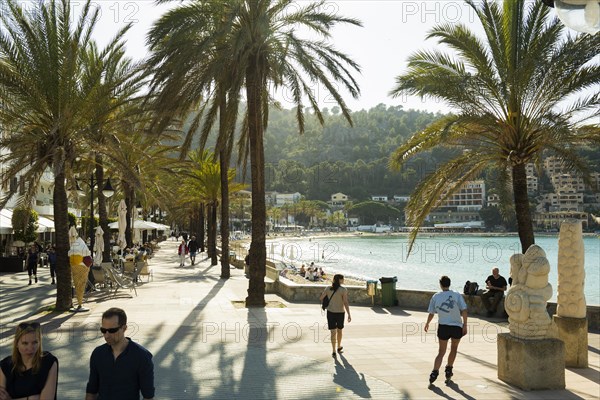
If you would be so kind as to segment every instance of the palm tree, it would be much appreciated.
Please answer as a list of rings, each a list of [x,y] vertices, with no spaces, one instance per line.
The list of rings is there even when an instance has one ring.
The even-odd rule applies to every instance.
[[[153,117],[152,113],[142,110],[140,101],[136,101],[116,111],[123,114],[115,122],[112,134],[107,136],[105,141],[96,147],[106,160],[115,176],[120,180],[121,191],[124,195],[127,206],[127,217],[126,240],[129,247],[133,246],[131,220],[133,210],[141,198],[145,204],[158,204],[166,210],[176,200],[175,187],[171,185],[173,178],[173,171],[180,167],[181,163],[175,158],[177,148],[174,144],[179,137],[167,127],[159,135],[149,130]]]
[[[300,134],[304,131],[304,99],[306,98],[321,123],[324,119],[312,88],[314,83],[322,85],[340,106],[344,116],[351,122],[350,112],[333,82],[340,82],[355,98],[360,91],[350,72],[359,69],[356,63],[328,43],[330,28],[340,23],[360,24],[358,20],[340,17],[328,11],[324,1],[319,1],[300,8],[291,0],[239,0],[225,3],[197,1],[190,4],[194,18],[178,18],[181,35],[171,35],[172,29],[157,30],[150,38],[169,42],[173,51],[187,55],[176,60],[162,55],[151,63],[156,68],[157,82],[161,82],[161,74],[173,74],[185,85],[165,86],[170,90],[162,90],[161,95],[176,105],[180,100],[185,105],[197,100],[199,88],[203,90],[214,80],[219,105],[223,105],[223,93],[227,93],[226,107],[230,107],[231,112],[219,112],[231,119],[237,111],[237,99],[245,88],[247,108],[238,151],[243,161],[250,154],[252,193],[252,242],[250,248],[250,280],[246,305],[264,306],[264,278],[266,269],[266,222],[263,136],[267,125],[271,84],[275,90],[283,86],[290,88],[295,101]],[[304,29],[316,33],[320,39],[303,39],[298,32]],[[231,134],[219,135],[220,149],[225,149]],[[229,124],[229,132],[234,132]]]
[[[229,254],[229,201],[228,172],[234,139],[234,135],[239,103],[239,92],[230,92],[230,83],[240,78],[235,76],[235,63],[226,53],[225,41],[228,24],[226,18],[229,8],[228,3],[195,1],[178,7],[165,14],[154,26],[148,34],[148,40],[152,53],[147,65],[154,72],[153,91],[156,95],[153,103],[155,108],[162,111],[159,126],[174,117],[184,118],[187,113],[192,110],[196,111],[181,148],[181,157],[185,158],[197,129],[202,122],[200,137],[200,149],[204,149],[209,135],[218,118],[219,131],[215,149],[218,154],[221,174],[221,249],[223,253]],[[226,279],[230,277],[229,257],[221,257],[221,278]],[[171,0],[159,0],[159,2],[166,2]]]
[[[217,211],[222,187],[220,179],[221,175],[221,164],[215,160],[215,156],[204,149],[204,151],[194,151],[190,153],[189,157],[191,164],[189,168],[182,169],[179,175],[182,179],[179,198],[183,201],[194,206],[199,202],[208,206],[208,254],[211,259],[211,265],[217,265],[217,257],[216,241],[217,233]],[[242,184],[232,184],[235,174],[235,169],[228,169],[227,173],[228,181],[228,186],[231,186],[232,194],[242,189]],[[228,258],[229,253],[224,253],[222,248],[221,258]]]
[[[576,145],[600,142],[599,124],[585,125],[588,121],[596,121],[600,113],[600,94],[596,91],[585,96],[585,90],[597,88],[600,81],[600,67],[591,61],[597,56],[600,45],[600,35],[579,35],[574,37],[563,34],[564,27],[558,20],[549,18],[549,9],[541,2],[505,1],[503,6],[493,1],[467,2],[484,28],[485,36],[481,40],[464,25],[441,24],[431,30],[428,37],[436,39],[456,52],[456,58],[440,50],[420,51],[409,57],[407,72],[397,77],[397,84],[390,94],[397,96],[404,94],[427,96],[447,101],[457,112],[446,116],[414,135],[392,154],[391,165],[398,168],[416,154],[440,146],[450,146],[463,150],[418,184],[406,207],[407,225],[420,226],[428,214],[465,182],[476,177],[489,165],[499,170],[507,193],[511,183],[519,236],[523,253],[535,242],[526,183],[526,164],[532,162],[540,165],[542,154],[552,154],[562,159],[567,166],[586,174],[586,162],[578,158]],[[579,99],[569,103],[563,100],[578,95]],[[411,235],[411,246],[417,234],[416,228]]]
[[[270,90],[286,87],[293,93],[299,132],[304,133],[305,98],[321,124],[325,122],[317,98],[311,89],[315,83],[329,92],[340,107],[343,115],[351,123],[350,112],[334,83],[339,83],[354,97],[358,97],[359,89],[352,75],[352,71],[358,71],[359,67],[354,61],[328,43],[331,29],[337,24],[344,23],[360,26],[359,20],[339,16],[327,10],[325,1],[319,1],[300,7],[292,0],[245,0],[236,2],[232,18],[226,19],[232,22],[227,41],[230,47],[231,56],[236,62],[236,71],[243,75],[247,107],[247,116],[242,134],[240,154],[250,154],[252,204],[252,235],[249,257],[250,268],[247,306],[264,306],[266,259],[266,217],[264,163],[264,133],[267,127],[269,110]],[[305,29],[318,35],[319,39],[305,39],[300,34]],[[231,92],[238,92],[236,86],[242,82],[238,81],[231,84]]]
[[[92,42],[84,54],[83,61],[86,66],[82,87],[86,90],[106,91],[101,102],[97,102],[93,118],[90,122],[85,137],[88,144],[88,154],[82,157],[86,163],[94,167],[94,177],[98,187],[97,191],[99,223],[104,233],[103,237],[104,245],[103,261],[110,261],[110,231],[108,227],[108,218],[106,206],[106,199],[102,190],[104,184],[105,166],[105,159],[101,151],[113,153],[112,146],[105,146],[110,142],[108,138],[118,126],[121,119],[129,117],[124,106],[133,100],[140,88],[143,77],[138,66],[125,56],[124,42],[115,42],[101,53],[96,44]]]
[[[0,90],[2,102],[0,109],[0,122],[5,133],[0,141],[0,146],[9,150],[0,160],[8,167],[1,178],[4,185],[12,177],[22,173],[22,178],[28,183],[23,202],[29,204],[36,192],[41,175],[47,170],[52,171],[54,178],[53,200],[57,255],[57,287],[56,310],[65,310],[71,306],[71,275],[67,252],[69,247],[66,179],[72,176],[72,163],[83,148],[83,133],[95,112],[96,104],[102,101],[106,92],[93,85],[83,89],[82,84],[86,66],[82,61],[99,16],[99,9],[93,10],[89,0],[85,2],[78,17],[71,14],[71,5],[68,0],[40,2],[26,12],[16,0],[6,0],[0,18]],[[107,49],[116,47],[126,29],[124,29],[108,44]],[[14,193],[8,193],[7,197],[0,200],[1,208]]]

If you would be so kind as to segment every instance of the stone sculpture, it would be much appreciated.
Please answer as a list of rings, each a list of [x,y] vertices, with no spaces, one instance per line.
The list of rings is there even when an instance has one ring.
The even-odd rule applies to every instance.
[[[584,268],[584,244],[582,234],[582,226],[581,221],[575,220],[567,220],[562,223],[560,228],[558,258],[558,285],[557,308],[557,315],[562,317],[579,318],[586,318],[586,302],[584,292],[585,271]]]
[[[509,327],[511,335],[524,339],[556,338],[557,334],[556,327],[546,310],[546,305],[552,294],[552,287],[547,280],[550,269],[550,265],[543,248],[533,244],[524,254],[515,254],[510,258],[512,283],[505,300],[505,309],[509,316]]]
[[[558,281],[557,314],[552,318],[558,329],[558,337],[565,343],[565,365],[569,367],[588,368],[588,331],[587,310],[584,292],[585,273],[584,266],[584,246],[581,220],[566,220],[561,223],[559,239],[558,264]]]

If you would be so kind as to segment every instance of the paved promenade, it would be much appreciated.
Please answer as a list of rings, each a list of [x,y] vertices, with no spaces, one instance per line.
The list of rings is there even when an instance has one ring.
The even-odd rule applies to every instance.
[[[9,354],[15,325],[24,320],[36,320],[42,323],[45,335],[44,348],[57,356],[60,362],[58,399],[83,399],[87,379],[89,356],[94,347],[104,343],[99,327],[102,312],[113,306],[124,308],[129,318],[127,336],[147,347],[154,355],[156,399],[360,399],[596,399],[600,399],[600,334],[589,334],[589,368],[566,370],[566,390],[525,392],[497,380],[496,356],[496,334],[507,331],[505,321],[474,318],[469,319],[469,335],[460,344],[453,383],[446,385],[441,375],[433,387],[428,387],[428,378],[437,349],[435,332],[423,333],[426,312],[391,308],[351,306],[352,321],[344,330],[344,355],[332,358],[325,318],[316,299],[312,304],[289,303],[276,295],[267,295],[267,300],[280,307],[245,309],[235,302],[244,301],[248,282],[241,270],[232,270],[231,280],[219,280],[220,266],[210,266],[203,254],[196,259],[202,261],[193,267],[177,268],[176,242],[166,240],[150,261],[154,279],[137,287],[137,296],[128,290],[119,290],[115,297],[95,292],[87,298],[87,313],[48,314],[42,310],[54,303],[55,287],[50,285],[49,269],[43,268],[39,270],[40,283],[28,287],[26,274],[0,274],[0,354],[2,358]]]

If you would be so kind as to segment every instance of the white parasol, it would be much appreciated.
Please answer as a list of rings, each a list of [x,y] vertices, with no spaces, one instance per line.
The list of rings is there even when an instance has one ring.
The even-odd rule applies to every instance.
[[[101,264],[103,260],[104,242],[103,236],[104,232],[100,226],[99,225],[96,229],[95,233],[94,252],[95,252],[94,257],[94,265],[101,265]]]
[[[132,224],[133,240],[134,244],[139,244],[141,241],[140,228],[138,227],[138,223],[134,220],[133,219]]]
[[[119,202],[118,215],[118,228],[119,232],[118,235],[117,244],[121,250],[126,247],[126,243],[125,232],[127,224],[127,220],[126,215],[127,209],[124,198]]]

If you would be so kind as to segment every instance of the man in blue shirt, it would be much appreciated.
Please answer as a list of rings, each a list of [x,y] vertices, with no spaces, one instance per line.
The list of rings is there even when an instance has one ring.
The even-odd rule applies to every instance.
[[[439,348],[437,357],[435,358],[433,371],[431,372],[429,380],[431,384],[437,379],[440,367],[447,348],[448,342],[451,338],[451,347],[445,372],[446,380],[450,380],[453,374],[452,369],[456,356],[458,346],[462,337],[467,334],[467,306],[461,294],[455,291],[449,289],[451,282],[450,278],[446,276],[441,276],[439,283],[442,291],[435,294],[431,299],[428,310],[429,314],[424,329],[428,333],[430,323],[436,313],[438,314],[438,323],[437,336],[439,340]]]
[[[124,310],[117,308],[110,308],[102,314],[101,331],[107,343],[98,347],[92,352],[90,359],[90,374],[86,389],[86,400],[139,400],[140,391],[144,399],[153,399],[155,393],[152,354],[143,347],[124,335],[127,328],[127,317]]]

